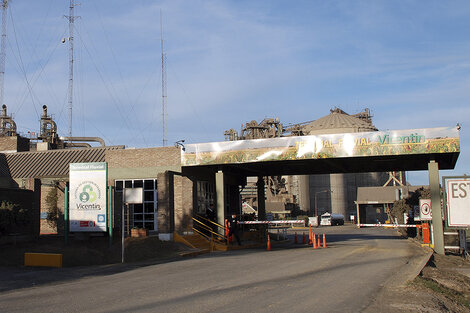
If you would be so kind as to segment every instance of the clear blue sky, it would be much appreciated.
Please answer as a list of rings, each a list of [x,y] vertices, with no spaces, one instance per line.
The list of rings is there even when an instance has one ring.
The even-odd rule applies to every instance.
[[[308,121],[327,115],[331,107],[339,107],[352,114],[368,108],[372,111],[374,124],[381,130],[419,128],[461,125],[461,154],[455,171],[442,172],[446,175],[470,174],[469,139],[470,118],[470,1],[219,1],[81,0],[74,13],[81,16],[75,23],[75,84],[73,118],[73,136],[100,136],[109,144],[137,147],[162,146],[161,89],[160,9],[163,13],[163,31],[167,56],[168,113],[167,120],[168,146],[181,138],[190,143],[224,140],[223,131],[230,128],[240,129],[242,123],[267,117],[279,117],[284,124]],[[63,16],[68,14],[69,0],[11,0],[8,11],[7,42],[4,101],[22,133],[38,131],[42,104],[47,104],[58,125],[60,135],[67,135],[68,43],[62,44],[60,39],[68,36],[68,22]],[[409,173],[411,183],[426,183],[426,173]]]

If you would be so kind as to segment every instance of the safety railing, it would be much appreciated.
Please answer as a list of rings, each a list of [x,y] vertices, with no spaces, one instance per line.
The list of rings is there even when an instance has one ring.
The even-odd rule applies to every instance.
[[[207,239],[212,243],[216,242],[225,244],[227,241],[227,237],[219,233],[227,234],[227,230],[224,226],[219,224],[199,215],[194,215],[196,216],[192,218],[193,222],[193,231],[194,231]]]

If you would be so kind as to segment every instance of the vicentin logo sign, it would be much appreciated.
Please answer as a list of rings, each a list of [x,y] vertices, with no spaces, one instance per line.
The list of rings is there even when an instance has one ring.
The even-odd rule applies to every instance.
[[[107,163],[71,163],[70,168],[70,232],[81,231],[91,232],[102,231],[106,231],[106,223],[107,219],[106,210],[106,195],[107,171]]]
[[[76,204],[76,209],[80,209],[84,210],[91,209],[96,209],[100,210],[101,208],[100,204],[95,203],[101,199],[101,191],[98,185],[91,181],[85,181],[78,186],[75,191],[74,194],[75,199],[79,199]]]

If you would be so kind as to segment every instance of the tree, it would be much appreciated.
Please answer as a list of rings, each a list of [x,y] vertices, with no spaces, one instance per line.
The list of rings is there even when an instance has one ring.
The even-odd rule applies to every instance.
[[[58,200],[57,188],[55,187],[54,187],[49,190],[45,199],[47,212],[47,221],[50,226],[54,228],[58,228],[57,227],[59,216],[59,210],[57,206]]]

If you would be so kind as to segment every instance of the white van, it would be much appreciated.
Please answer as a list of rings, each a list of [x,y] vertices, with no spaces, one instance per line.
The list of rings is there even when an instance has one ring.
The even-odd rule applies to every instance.
[[[326,213],[322,215],[321,216],[320,226],[329,226],[340,225],[344,225],[344,215],[340,214],[334,214]]]

